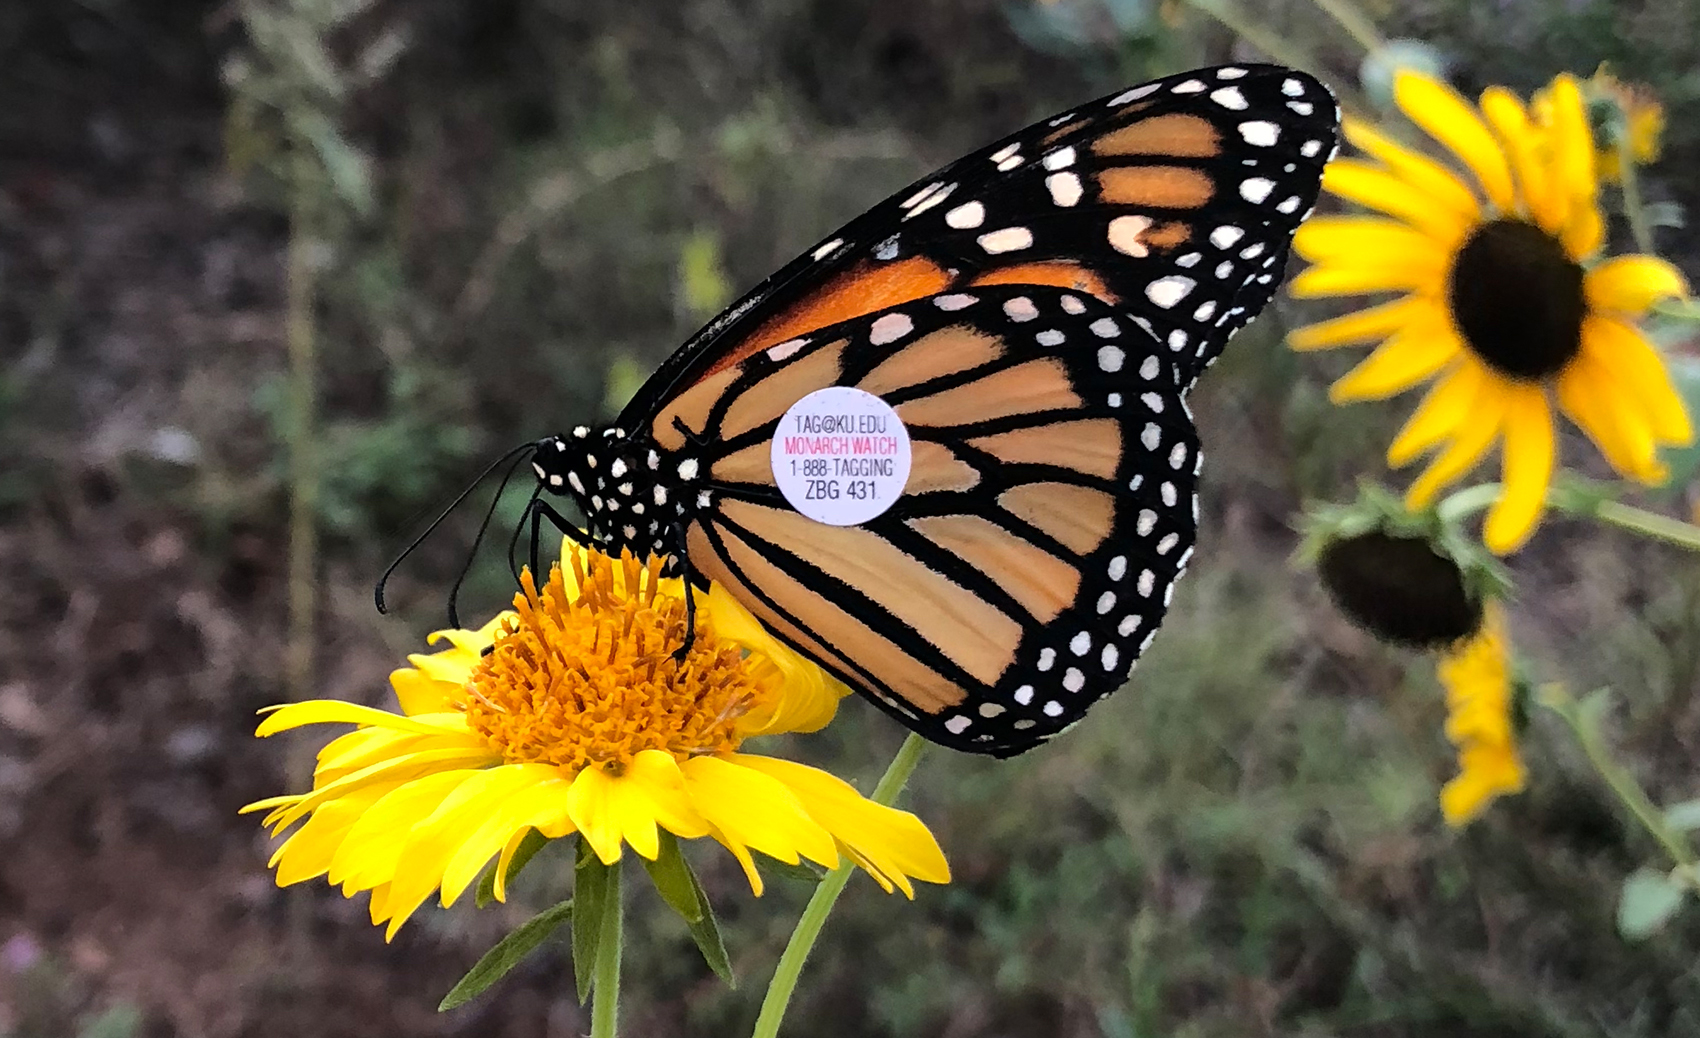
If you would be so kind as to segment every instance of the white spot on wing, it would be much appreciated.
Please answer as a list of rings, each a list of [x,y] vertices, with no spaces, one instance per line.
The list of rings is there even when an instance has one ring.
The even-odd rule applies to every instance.
[[[1141,215],[1122,215],[1111,220],[1108,226],[1108,241],[1116,251],[1137,258],[1142,258],[1148,255],[1149,249],[1141,240],[1141,235],[1152,226],[1153,221],[1148,217]]]
[[[912,319],[901,313],[891,313],[878,318],[873,324],[869,333],[869,342],[876,346],[889,344],[909,334],[914,328]]]
[[[971,201],[957,206],[946,213],[945,220],[950,227],[957,229],[969,229],[981,226],[984,221],[986,212],[983,204],[978,201]]]
[[[1145,97],[1156,91],[1160,85],[1156,83],[1149,83],[1128,90],[1110,99],[1108,103],[1109,107],[1117,107]]]
[[[977,301],[975,296],[961,293],[954,293],[935,297],[933,303],[938,309],[951,312],[963,309]]]
[[[1007,300],[1003,306],[1004,313],[1012,320],[1019,323],[1035,319],[1039,314],[1038,309],[1029,297],[1019,296]]]
[[[1172,88],[1172,93],[1179,94],[1191,94],[1203,92],[1207,89],[1207,85],[1199,79],[1190,79],[1179,84]]]
[[[1097,356],[1098,364],[1102,371],[1113,373],[1120,370],[1125,360],[1125,354],[1123,350],[1115,346],[1107,345],[1099,348]]]
[[[1218,89],[1212,92],[1210,96],[1215,102],[1228,109],[1238,111],[1245,110],[1249,105],[1241,90],[1236,86],[1231,86]]]
[[[811,255],[814,260],[818,261],[825,258],[839,248],[843,243],[843,239],[839,238],[835,238],[827,242],[816,248]]]
[[[982,249],[990,254],[1000,254],[1025,249],[1033,246],[1034,238],[1029,228],[1017,226],[1005,228],[981,235],[976,239]]]
[[[1072,165],[1076,158],[1076,151],[1071,145],[1056,150],[1044,156],[1042,160],[1043,167],[1047,170],[1054,171],[1066,169]]]
[[[1244,199],[1255,204],[1259,204],[1265,201],[1274,187],[1274,182],[1266,178],[1249,178],[1240,184],[1239,193]]]
[[[783,361],[795,354],[810,341],[806,338],[797,338],[780,343],[768,348],[767,355],[773,361],[778,362]]]
[[[1243,122],[1239,124],[1238,129],[1243,139],[1249,144],[1259,147],[1270,147],[1277,143],[1279,136],[1279,127],[1276,123],[1265,120]]]
[[[1060,172],[1049,175],[1045,182],[1054,204],[1064,207],[1071,207],[1077,204],[1083,195],[1083,188],[1079,177],[1071,172]]]
[[[1174,306],[1187,296],[1195,286],[1194,280],[1188,277],[1177,275],[1171,275],[1153,281],[1145,288],[1145,294],[1155,304],[1166,309]]]

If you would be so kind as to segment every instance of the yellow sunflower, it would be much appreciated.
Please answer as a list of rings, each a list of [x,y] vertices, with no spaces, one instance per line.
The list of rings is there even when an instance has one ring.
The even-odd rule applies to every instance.
[[[739,752],[744,740],[757,735],[814,731],[829,723],[846,688],[776,640],[721,587],[700,595],[695,639],[682,663],[674,659],[686,626],[682,581],[660,578],[661,561],[610,557],[568,546],[569,572],[557,564],[540,592],[526,571],[514,608],[478,629],[435,632],[450,648],[408,657],[413,666],[391,674],[400,713],[329,699],[286,705],[269,713],[256,734],[266,736],[317,722],[357,725],[319,751],[312,792],[265,799],[242,810],[263,811],[274,834],[303,822],[270,859],[280,886],[325,875],[348,896],[370,890],[371,917],[392,936],[434,890],[449,907],[496,857],[497,898],[510,860],[531,829],[553,839],[577,832],[607,865],[619,860],[625,845],[652,861],[659,854],[659,828],[684,838],[711,837],[735,855],[758,897],[764,889],[751,850],[794,865],[803,857],[832,869],[845,854],[883,886],[913,896],[912,880],[948,883],[949,869],[933,836],[914,815],[876,804],[833,775],[798,763]]]
[[[1476,634],[1443,656],[1437,669],[1445,690],[1449,716],[1444,730],[1458,752],[1459,774],[1445,785],[1440,796],[1443,815],[1449,824],[1460,827],[1475,819],[1496,798],[1524,790],[1526,771],[1518,753],[1513,728],[1509,649],[1503,614],[1496,602],[1488,602],[1481,627]]]
[[[1604,184],[1622,181],[1624,152],[1632,162],[1642,166],[1656,161],[1660,155],[1666,120],[1663,108],[1655,94],[1647,86],[1620,81],[1602,66],[1586,84],[1589,96],[1610,104],[1613,113],[1606,122],[1607,140],[1602,142],[1596,157],[1600,179]]]
[[[1557,457],[1553,404],[1582,429],[1620,473],[1647,484],[1664,481],[1658,447],[1692,441],[1691,424],[1660,357],[1635,323],[1658,299],[1687,292],[1681,273],[1658,257],[1634,255],[1594,262],[1603,240],[1603,220],[1596,201],[1595,151],[1577,82],[1566,74],[1555,79],[1535,117],[1511,92],[1495,86],[1482,93],[1479,110],[1436,80],[1403,71],[1395,80],[1394,101],[1409,118],[1467,167],[1474,184],[1362,122],[1346,120],[1345,138],[1374,161],[1346,158],[1330,163],[1322,183],[1333,194],[1386,215],[1321,216],[1298,230],[1294,248],[1312,265],[1293,280],[1291,294],[1304,298],[1401,292],[1397,299],[1294,331],[1289,342],[1299,351],[1380,342],[1372,354],[1331,388],[1338,403],[1389,397],[1433,378],[1434,384],[1387,450],[1390,465],[1401,466],[1432,450],[1439,451],[1406,493],[1411,507],[1426,507],[1440,490],[1467,474],[1496,442],[1501,443],[1503,491],[1487,517],[1483,540],[1497,553],[1513,551],[1533,533]]]

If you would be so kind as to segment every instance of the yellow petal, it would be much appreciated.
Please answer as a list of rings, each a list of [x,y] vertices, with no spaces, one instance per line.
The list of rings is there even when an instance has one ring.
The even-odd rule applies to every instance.
[[[659,852],[657,824],[686,839],[708,835],[709,825],[693,806],[678,764],[671,754],[657,750],[644,750],[635,755],[618,776],[597,767],[585,768],[574,781],[567,806],[575,824],[606,865],[619,860],[622,840],[647,859],[654,860]]]
[[[1389,446],[1387,454],[1388,464],[1393,467],[1401,467],[1449,437],[1467,417],[1486,373],[1479,363],[1467,359],[1438,380],[1411,415]]]
[[[1611,392],[1611,373],[1585,352],[1572,361],[1557,380],[1557,394],[1562,411],[1595,443],[1607,460],[1620,473],[1650,486],[1663,482],[1666,474],[1656,457],[1656,443],[1647,420],[1637,408],[1620,406],[1615,393]]]
[[[1370,216],[1314,217],[1298,229],[1293,240],[1293,248],[1302,258],[1318,263],[1339,261],[1377,267],[1401,267],[1416,265],[1425,268],[1444,267],[1449,260],[1450,251],[1436,240],[1401,222]]]
[[[290,808],[280,810],[267,820],[269,824],[286,826],[322,804],[346,795],[358,788],[380,783],[408,782],[438,773],[480,768],[495,762],[487,748],[469,743],[463,746],[421,751],[378,761],[366,767],[315,787],[310,793],[300,796]]]
[[[444,681],[435,680],[413,666],[392,671],[390,681],[403,714],[410,716],[418,714],[443,712],[449,710],[458,701],[456,697],[460,686]]]
[[[1515,196],[1509,168],[1504,153],[1472,106],[1449,87],[1425,76],[1406,71],[1396,75],[1394,91],[1396,105],[1418,126],[1457,155],[1471,169],[1489,201],[1505,213],[1515,210]]]
[[[1358,295],[1385,292],[1417,292],[1437,299],[1444,289],[1446,270],[1443,264],[1432,266],[1411,263],[1400,267],[1395,259],[1387,266],[1349,265],[1332,266],[1320,265],[1307,268],[1290,282],[1289,291],[1294,298],[1313,298],[1337,295]]]
[[[1597,205],[1590,199],[1577,199],[1573,205],[1571,214],[1560,234],[1561,243],[1570,257],[1579,262],[1595,254],[1604,242],[1604,222]]]
[[[490,859],[503,851],[515,837],[534,827],[537,815],[544,812],[560,812],[571,784],[563,779],[558,768],[542,764],[510,765],[525,776],[508,795],[486,806],[487,817],[473,825],[443,869],[441,884],[441,904],[451,907],[470,884],[477,879]],[[498,900],[505,900],[505,890],[498,890]]]
[[[1628,255],[1607,260],[1587,271],[1584,282],[1586,300],[1590,310],[1636,316],[1642,314],[1662,298],[1684,298],[1688,292],[1687,283],[1679,270],[1663,259],[1645,255]]]
[[[1488,514],[1484,526],[1484,543],[1496,554],[1507,554],[1521,546],[1533,531],[1543,508],[1555,461],[1555,436],[1551,412],[1543,389],[1537,385],[1518,385],[1509,393],[1503,428],[1503,492]]]
[[[1466,185],[1453,173],[1440,163],[1398,144],[1367,123],[1347,117],[1343,127],[1345,137],[1351,144],[1387,165],[1391,171],[1431,199],[1436,206],[1456,215],[1469,223],[1479,218],[1481,212],[1479,203]]]
[[[1593,360],[1596,368],[1611,372],[1638,404],[1655,439],[1662,443],[1684,445],[1693,442],[1694,431],[1683,400],[1672,384],[1668,371],[1654,347],[1634,327],[1613,319],[1590,316],[1584,320],[1581,350]],[[1598,390],[1607,391],[1603,384]]]
[[[260,738],[305,725],[320,723],[350,723],[395,729],[429,735],[466,731],[464,717],[458,714],[444,713],[407,717],[387,711],[338,700],[310,700],[269,709],[255,733]]]
[[[933,883],[949,883],[949,867],[934,837],[915,815],[869,801],[847,782],[820,770],[793,762],[758,756],[737,754],[729,757],[735,763],[764,773],[783,783],[802,803],[812,817],[876,870],[913,898],[913,889],[906,879],[910,877]]]
[[[1513,167],[1528,213],[1544,231],[1557,235],[1569,210],[1561,195],[1554,192],[1550,184],[1539,132],[1530,122],[1521,101],[1507,89],[1496,86],[1485,90],[1479,99],[1482,112],[1496,133]]]
[[[348,832],[368,808],[400,784],[393,783],[366,787],[325,805],[311,815],[304,825],[279,846],[268,861],[268,867],[276,869],[276,883],[280,888],[323,875]]]
[[[731,641],[750,652],[752,660],[763,660],[776,669],[784,690],[782,695],[769,697],[767,702],[740,718],[737,727],[741,736],[817,731],[834,718],[839,701],[851,692],[845,685],[770,634],[727,589],[717,584],[711,586],[705,605],[716,635]]]
[[[1441,322],[1420,320],[1392,337],[1346,375],[1334,383],[1330,390],[1330,400],[1336,404],[1385,398],[1407,390],[1437,373],[1454,360],[1462,347],[1456,336]]]
[[[807,813],[795,796],[782,783],[758,771],[731,763],[719,756],[699,756],[685,760],[680,766],[691,802],[729,848],[747,846],[784,862],[795,864],[801,855],[832,869],[838,865],[838,856],[832,836]]]
[[[1288,334],[1288,346],[1297,351],[1310,351],[1379,340],[1401,329],[1417,314],[1435,309],[1435,304],[1421,297],[1409,296],[1328,320],[1295,329]]]
[[[430,815],[455,788],[476,774],[476,770],[459,770],[432,774],[401,784],[366,810],[350,830],[335,854],[328,870],[329,882],[343,886],[345,896],[394,880],[406,839],[413,826]]]
[[[1469,413],[1455,430],[1451,440],[1407,491],[1406,499],[1411,508],[1425,508],[1437,493],[1473,468],[1498,436],[1508,397],[1505,383],[1490,376],[1482,382]]]
[[[1594,166],[1595,149],[1582,95],[1576,79],[1568,74],[1561,74],[1554,79],[1547,92],[1551,102],[1551,140],[1555,153],[1555,164],[1562,186],[1575,199],[1591,203],[1597,191]]]
[[[1474,212],[1462,213],[1436,203],[1434,197],[1399,176],[1368,164],[1350,159],[1336,159],[1324,169],[1323,187],[1337,196],[1400,219],[1425,233],[1447,248],[1453,248],[1461,241],[1473,221]]]
[[[1525,770],[1513,747],[1503,745],[1473,744],[1460,752],[1461,773],[1446,784],[1441,792],[1441,805],[1446,822],[1455,827],[1464,825],[1476,818],[1497,797],[1522,791],[1525,785]]]

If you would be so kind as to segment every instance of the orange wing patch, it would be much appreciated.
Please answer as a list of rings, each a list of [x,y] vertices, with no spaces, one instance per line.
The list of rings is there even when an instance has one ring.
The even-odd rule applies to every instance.
[[[1011,464],[1049,464],[1069,467],[1085,474],[1105,478],[1114,477],[1121,459],[1122,443],[1119,423],[1112,419],[1103,418],[1048,423],[970,439],[969,444]]]
[[[1201,171],[1177,166],[1149,166],[1145,167],[1108,167],[1096,174],[1102,199],[1110,203],[1165,208],[1196,208],[1207,203],[1214,194],[1215,186],[1211,178]]]
[[[1120,300],[1096,272],[1080,264],[1064,261],[1047,261],[998,268],[982,273],[969,283],[975,286],[1018,284],[1047,285],[1088,293],[1107,303],[1114,305]]]
[[[1075,600],[1082,577],[1076,568],[983,517],[974,515],[952,515],[910,519],[909,525],[931,541],[994,579],[1041,624],[1049,624]]]
[[[1016,516],[1028,522],[1082,557],[1091,553],[1108,537],[1113,527],[1115,508],[1114,499],[1105,492],[1075,485],[1050,482],[1021,484],[999,495],[999,504]]]
[[[917,257],[879,265],[866,260],[838,276],[764,324],[735,349],[718,359],[707,375],[737,363],[761,349],[804,335],[814,330],[943,291],[951,284],[952,274],[923,257]]]
[[[1193,115],[1171,114],[1131,122],[1096,139],[1092,144],[1092,150],[1099,155],[1152,155],[1170,157],[1212,158],[1221,153],[1221,140],[1216,128],[1205,118]]]

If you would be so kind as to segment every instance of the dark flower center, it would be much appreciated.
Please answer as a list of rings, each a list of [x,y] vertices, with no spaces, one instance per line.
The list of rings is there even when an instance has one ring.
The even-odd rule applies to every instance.
[[[1342,613],[1356,625],[1386,642],[1423,648],[1442,648],[1474,633],[1482,622],[1482,603],[1467,591],[1457,563],[1436,553],[1424,538],[1400,537],[1377,531],[1331,541],[1318,558],[1318,571],[1324,587]]]
[[[1533,224],[1514,219],[1499,219],[1480,226],[1459,249],[1450,275],[1449,300],[1453,316],[1471,351],[1498,373],[1514,379],[1539,380],[1560,372],[1580,350],[1582,320],[1586,312],[1582,268],[1568,257],[1559,241]]]

